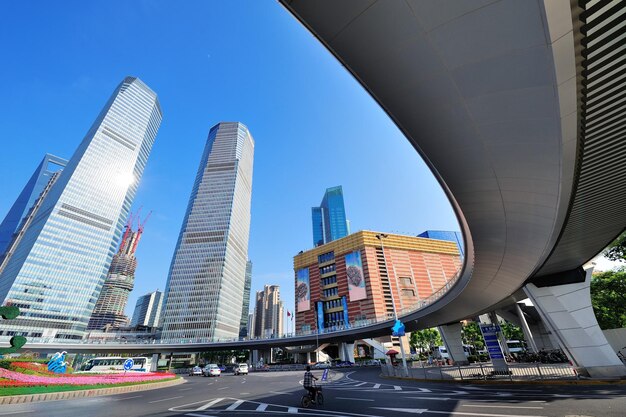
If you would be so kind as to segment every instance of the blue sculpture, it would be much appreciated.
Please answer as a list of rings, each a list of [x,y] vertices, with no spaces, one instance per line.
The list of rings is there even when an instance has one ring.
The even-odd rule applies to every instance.
[[[48,371],[56,373],[65,373],[67,368],[68,362],[65,361],[66,351],[61,352],[56,352],[53,356],[48,363]]]
[[[394,326],[390,329],[392,329],[392,336],[398,336],[396,337],[404,336],[405,334],[405,327],[403,323],[399,320],[396,320]]]

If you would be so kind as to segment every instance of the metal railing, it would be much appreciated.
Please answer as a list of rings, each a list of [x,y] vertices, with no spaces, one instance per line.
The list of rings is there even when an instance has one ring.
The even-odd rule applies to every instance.
[[[428,380],[457,380],[461,381],[482,380],[500,380],[523,381],[557,379],[564,380],[580,378],[575,368],[568,364],[509,364],[505,366],[495,366],[490,363],[482,363],[465,366],[454,365],[444,366],[428,366],[422,362],[415,363],[408,369],[410,378]],[[404,377],[402,368],[396,366],[382,365],[381,370],[383,376]]]
[[[28,343],[49,343],[80,344],[98,345],[103,344],[144,344],[148,345],[171,344],[212,343],[222,343],[240,342],[275,339],[283,339],[306,336],[311,336],[317,334],[325,334],[365,327],[389,321],[394,318],[393,312],[388,314],[370,319],[355,320],[346,325],[329,327],[319,332],[313,330],[301,332],[286,334],[279,336],[267,338],[237,338],[212,340],[208,338],[178,339],[157,339],[147,340],[144,338],[126,338],[122,337],[114,339],[80,339],[76,340],[68,339],[59,339],[40,337],[28,337]],[[420,300],[408,308],[403,309],[400,315],[405,315],[416,311],[432,304],[445,295],[458,281],[460,274],[460,270],[452,277],[445,284],[427,298]],[[8,342],[11,336],[0,336],[0,342]]]

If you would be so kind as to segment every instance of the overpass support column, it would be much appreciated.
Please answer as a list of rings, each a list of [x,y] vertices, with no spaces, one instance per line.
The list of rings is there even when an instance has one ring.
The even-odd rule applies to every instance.
[[[595,378],[612,377],[626,377],[626,369],[607,341],[597,322],[592,309],[590,293],[590,280],[593,268],[585,271],[584,281],[559,285],[539,287],[532,283],[526,285],[524,289],[536,308],[545,323],[551,327],[559,342],[560,346],[581,374]]]
[[[156,372],[158,368],[158,363],[160,355],[157,353],[153,353],[155,354],[152,354],[151,366],[150,367],[150,372]]]
[[[538,352],[537,346],[535,342],[534,338],[527,321],[521,308],[519,304],[515,302],[516,311],[519,318],[522,330],[525,338],[531,351],[534,353]]]
[[[306,364],[310,364],[311,362],[311,352],[306,352]]]
[[[354,353],[354,343],[351,343],[343,342],[339,344],[339,356],[340,360],[345,361],[349,361],[353,363],[355,362]]]
[[[462,323],[454,323],[445,325],[437,327],[451,359],[458,365],[468,365],[469,363],[467,358],[464,353],[461,330],[462,330]]]

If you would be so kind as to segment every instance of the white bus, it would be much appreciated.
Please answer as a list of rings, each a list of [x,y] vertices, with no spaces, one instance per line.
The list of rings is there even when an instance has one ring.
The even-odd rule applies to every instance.
[[[102,373],[111,372],[120,372],[124,371],[123,365],[127,359],[133,359],[134,363],[130,371],[141,372],[149,372],[151,365],[151,358],[143,357],[124,358],[122,357],[97,357],[88,360],[81,365],[78,370],[80,372],[104,372]]]

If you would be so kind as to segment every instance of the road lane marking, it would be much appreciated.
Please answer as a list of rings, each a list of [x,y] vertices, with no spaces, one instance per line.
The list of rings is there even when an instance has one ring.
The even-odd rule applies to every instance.
[[[288,413],[296,414],[298,413],[298,409],[294,407],[288,407],[287,412]]]
[[[450,398],[444,397],[406,397],[409,398],[423,400],[433,400],[442,401],[446,401],[450,400]]]
[[[399,391],[403,390],[401,389],[403,388],[399,386],[395,386],[394,384],[393,388],[394,386],[394,390]]]
[[[473,404],[475,405],[469,404],[461,404],[461,406],[466,407],[490,408],[499,408],[520,409],[542,409],[545,407],[537,406],[519,406],[497,405],[491,405]]]
[[[334,397],[337,399],[349,400],[362,401],[376,401],[373,399],[369,399],[357,398],[339,397]]]
[[[34,410],[27,410],[23,411],[16,411],[8,413],[0,413],[0,415],[9,415],[21,413],[32,413],[36,411]]]
[[[467,412],[451,411],[444,411],[424,409],[397,408],[374,407],[378,409],[415,414],[434,414],[457,415],[473,416],[486,417],[548,417],[546,416],[517,415],[507,414],[498,414],[476,413]]]
[[[367,384],[367,382],[362,382],[353,386],[357,387],[362,386]]]
[[[248,395],[251,393],[245,392],[241,393],[239,394],[241,395]]]
[[[292,393],[285,392],[273,391],[268,392],[270,393],[280,395],[292,395]]]
[[[200,411],[205,410],[209,408],[214,405],[223,400],[223,398],[220,398],[213,400],[196,409],[195,411]]]
[[[381,385],[382,384],[375,384],[373,387],[373,389],[379,389]]]
[[[220,388],[216,389],[218,390],[222,390],[230,388],[228,387],[222,387]]]
[[[137,395],[128,397],[121,398],[117,398],[118,401],[130,399],[142,397],[142,395]]]
[[[261,403],[256,409],[256,411],[265,411],[267,409],[268,405],[269,404]]]
[[[184,391],[194,389],[192,388],[182,388],[184,389],[179,389],[179,391]]]
[[[163,399],[153,401],[149,401],[149,403],[155,403],[165,401],[181,398],[183,398],[183,396],[176,396],[178,397],[174,397]]]
[[[244,400],[237,400],[237,401],[233,403],[228,407],[224,410],[227,411],[231,411],[236,409],[240,405],[244,403]]]

